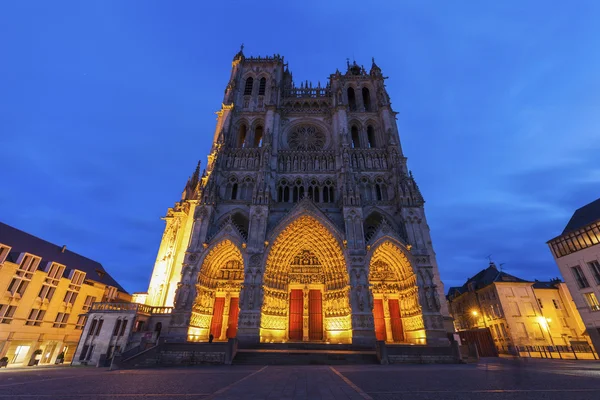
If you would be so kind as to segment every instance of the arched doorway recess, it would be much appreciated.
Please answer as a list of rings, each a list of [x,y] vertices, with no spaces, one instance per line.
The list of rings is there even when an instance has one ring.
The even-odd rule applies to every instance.
[[[388,240],[380,243],[373,252],[369,265],[369,281],[374,299],[373,306],[373,311],[375,330],[377,340],[384,340],[388,342],[425,344],[426,338],[417,284],[417,277],[409,260],[403,250],[396,244]]]
[[[349,300],[349,279],[344,256],[339,242],[332,233],[317,219],[308,215],[302,215],[293,221],[278,234],[267,256],[263,283],[264,297],[261,313],[260,336],[261,342],[318,341],[333,343],[351,343],[352,338],[351,319],[351,310]]]
[[[236,336],[239,311],[239,300],[240,288],[244,278],[244,268],[242,254],[236,245],[231,241],[227,239],[215,245],[208,253],[204,259],[198,275],[197,288],[197,296],[192,308],[192,314],[188,336],[189,341],[207,341],[211,332],[215,341],[223,341]]]

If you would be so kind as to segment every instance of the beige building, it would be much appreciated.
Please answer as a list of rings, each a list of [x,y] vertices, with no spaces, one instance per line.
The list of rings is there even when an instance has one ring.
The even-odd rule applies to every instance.
[[[72,358],[85,323],[85,313],[90,310],[94,302],[129,301],[131,297],[106,271],[101,264],[61,247],[2,223],[0,223],[0,358],[7,357],[10,365],[51,364],[56,362],[60,354],[64,354],[64,362],[70,362]]]
[[[547,282],[527,281],[498,270],[493,262],[490,266],[469,279],[463,286],[450,288],[448,295],[450,312],[454,319],[457,331],[488,327],[497,350],[502,353],[514,352],[515,347],[567,345],[585,343],[584,326],[565,284],[558,279]]]
[[[575,211],[561,235],[549,241],[548,244],[584,323],[586,330],[596,350],[600,352],[600,203],[599,199]]]

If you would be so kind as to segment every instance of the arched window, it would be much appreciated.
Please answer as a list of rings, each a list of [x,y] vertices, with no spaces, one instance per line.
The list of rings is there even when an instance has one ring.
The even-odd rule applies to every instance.
[[[290,198],[289,187],[287,186],[284,187],[283,200],[285,202],[289,202]]]
[[[365,87],[363,88],[362,89],[362,94],[365,111],[369,112],[372,111],[371,106],[371,102],[369,89]]]
[[[368,145],[369,148],[375,148],[376,146],[376,142],[374,129],[370,124],[367,129],[367,133]]]
[[[313,198],[313,188],[311,185],[308,189],[308,198],[312,200]]]
[[[329,201],[329,192],[327,187],[324,187],[323,194],[323,202],[328,203]]]
[[[236,183],[234,183],[232,187],[231,198],[232,200],[236,200],[237,198],[238,184]]]
[[[376,185],[376,193],[377,201],[381,201],[383,199],[381,186],[380,185],[378,182]]]
[[[351,139],[352,143],[351,144],[352,148],[356,148],[360,147],[359,136],[358,128],[356,126],[352,126],[351,131]]]
[[[246,125],[241,125],[240,130],[238,136],[237,147],[245,147],[245,142],[247,133],[247,129]]]
[[[329,200],[332,204],[334,201],[334,190],[333,186],[330,186],[329,189]]]
[[[293,201],[294,203],[298,201],[298,187],[296,186],[294,186],[293,191]]]
[[[250,95],[252,94],[253,84],[253,79],[254,78],[250,77],[248,79],[247,77],[245,84],[244,95]]]
[[[266,83],[266,78],[264,77],[260,79],[259,84],[259,90],[258,94],[259,96],[263,96],[265,95]]]
[[[315,187],[314,190],[313,200],[316,202],[320,202],[319,189],[318,187]]]
[[[351,87],[350,86],[347,90],[348,102],[350,110],[351,111],[356,111],[356,101],[354,89]]]
[[[258,126],[255,128],[254,141],[254,147],[260,147],[262,146],[263,128],[262,126]]]
[[[282,202],[283,200],[283,187],[280,186],[278,189],[278,202]]]

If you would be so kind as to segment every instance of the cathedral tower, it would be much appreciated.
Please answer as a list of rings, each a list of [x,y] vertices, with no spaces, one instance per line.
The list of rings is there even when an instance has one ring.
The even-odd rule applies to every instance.
[[[246,57],[241,49],[234,57],[205,170],[197,168],[185,187],[180,201],[167,211],[166,226],[146,299],[150,306],[175,306],[167,334],[180,340],[205,341],[211,333],[216,341],[236,337],[243,343],[298,341],[369,344],[379,341],[435,345],[448,343],[443,321],[449,317],[424,210],[424,201],[402,151],[395,116],[384,83],[385,78],[373,59],[370,70],[349,62],[345,72],[335,71],[325,83],[295,82],[282,56]]]

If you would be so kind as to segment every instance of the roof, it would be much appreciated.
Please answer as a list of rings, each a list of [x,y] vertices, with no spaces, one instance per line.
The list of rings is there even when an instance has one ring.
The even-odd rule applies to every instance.
[[[557,278],[550,281],[537,281],[531,286],[535,289],[557,289],[557,285],[563,282],[559,279]]]
[[[68,250],[62,251],[63,246],[59,246],[0,222],[0,242],[11,247],[11,251],[7,259],[15,263],[20,253],[26,252],[43,258],[38,268],[45,268],[47,262],[55,262],[66,266],[67,270],[77,269],[86,273],[86,278],[100,283],[115,287],[123,293],[127,293],[120,284],[116,282],[112,276],[107,272],[101,264],[95,261]]]
[[[500,270],[499,272],[493,261],[488,268],[484,269],[472,277],[468,279],[462,287],[451,287],[448,293],[448,298],[452,295],[459,295],[468,292],[471,285],[473,290],[481,289],[495,282],[521,282],[525,283],[530,281],[523,280]]]
[[[574,231],[600,219],[600,198],[576,210],[566,226],[562,233],[563,234]]]

